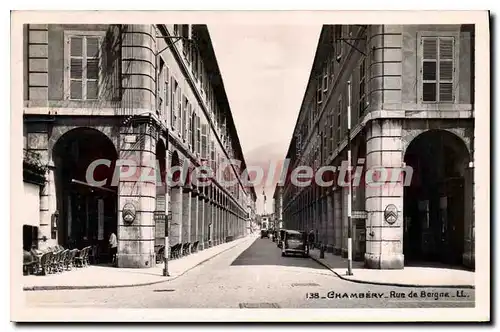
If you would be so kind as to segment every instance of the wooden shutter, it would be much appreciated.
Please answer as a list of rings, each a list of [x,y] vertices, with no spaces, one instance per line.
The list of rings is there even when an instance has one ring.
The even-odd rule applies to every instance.
[[[208,147],[207,136],[208,125],[206,124],[202,124],[201,129],[201,157],[205,159],[207,159],[207,151]]]
[[[176,117],[177,111],[176,107],[177,101],[176,95],[177,91],[177,84],[173,76],[171,78],[171,99],[172,101],[170,107],[171,105],[171,126],[174,131],[176,127],[177,117],[177,115]]]
[[[422,40],[422,50],[423,54],[422,59],[422,99],[424,102],[431,101],[429,102],[437,101],[437,49],[438,39],[435,37],[424,37]]]
[[[83,99],[83,37],[71,37],[69,42],[70,44],[70,99]]]
[[[453,94],[454,54],[454,39],[451,37],[439,38],[439,102],[452,102],[454,98],[453,99]]]

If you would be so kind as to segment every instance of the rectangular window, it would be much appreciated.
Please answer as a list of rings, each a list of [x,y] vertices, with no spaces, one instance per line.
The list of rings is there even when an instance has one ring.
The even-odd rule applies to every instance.
[[[323,97],[322,80],[322,76],[318,76],[317,81],[317,92],[316,97],[317,103],[319,106],[322,102]]]
[[[178,136],[181,137],[182,135],[183,130],[182,111],[182,91],[180,87],[181,86],[178,86],[177,93],[177,116]]]
[[[328,91],[328,86],[329,74],[328,70],[329,64],[326,62],[324,65],[323,71],[322,88],[325,93]]]
[[[334,36],[335,42],[335,54],[337,57],[342,55],[342,39],[341,41],[342,35],[342,25],[336,25],[335,28]]]
[[[422,37],[421,41],[422,53],[421,80],[422,78],[422,102],[454,102],[454,37]]]
[[[191,148],[193,145],[192,135],[193,131],[192,129],[193,123],[192,118],[193,120],[192,111],[192,106],[188,101],[187,106],[187,124],[188,130],[187,134],[188,142],[188,146]]]
[[[171,97],[172,102],[171,103],[171,126],[173,130],[174,130],[179,127],[177,125],[178,118],[177,113],[177,104],[178,98],[177,100],[178,88],[178,84],[174,77],[172,75],[171,80],[172,84]]]
[[[170,76],[169,69],[168,67],[165,67],[164,82],[164,96],[165,102],[164,100],[165,106],[165,110],[168,110],[169,102],[169,98],[170,94],[169,87]]]
[[[206,159],[208,158],[208,153],[207,151],[209,147],[208,146],[208,140],[207,142],[208,136],[208,125],[206,124],[202,124],[201,127],[201,158]]]
[[[329,127],[330,129],[329,134],[330,132],[329,139],[329,154],[333,153],[334,147],[334,139],[335,135],[333,123],[334,123],[333,115],[334,109],[332,109],[329,114]]]
[[[196,151],[199,155],[200,154],[201,148],[201,135],[200,120],[200,116],[197,116],[196,118],[197,138]]]
[[[67,56],[66,77],[67,86],[65,95],[67,99],[78,100],[97,100],[100,92],[100,80],[102,75],[101,70],[101,46],[103,37],[100,35],[73,33],[66,33]]]
[[[359,103],[358,107],[359,111],[359,116],[361,117],[364,113],[366,106],[366,93],[365,89],[366,85],[366,57],[363,57],[360,64],[359,71],[359,75],[360,79],[359,84]]]
[[[186,140],[188,126],[187,124],[188,118],[188,113],[187,115],[189,102],[186,96],[183,96],[182,103],[182,123],[181,128],[182,134],[182,138],[185,143]]]
[[[163,90],[165,86],[161,83],[166,79],[164,79],[165,75],[164,70],[165,63],[161,57],[157,57],[158,69],[158,74],[156,84],[157,91],[156,92],[157,96],[156,101],[157,99],[157,110],[159,114],[163,114],[164,104],[164,97],[165,95]]]
[[[341,137],[341,129],[342,125],[341,120],[341,115],[343,111],[342,106],[342,99],[341,97],[338,101],[337,112],[336,131],[336,142],[338,147],[340,145]]]

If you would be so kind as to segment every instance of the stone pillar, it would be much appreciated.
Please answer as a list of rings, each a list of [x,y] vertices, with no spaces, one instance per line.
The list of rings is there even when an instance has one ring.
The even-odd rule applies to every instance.
[[[183,202],[182,187],[173,187],[171,190],[171,207],[172,217],[170,222],[169,237],[169,241],[171,246],[175,245],[182,242],[183,238],[182,237],[182,208]]]
[[[208,248],[211,244],[211,239],[210,241],[211,233],[211,224],[213,220],[212,217],[212,207],[208,196],[206,196],[203,203],[204,203],[204,248]]]
[[[190,238],[189,242],[192,243],[196,242],[198,237],[198,192],[193,190],[191,197],[191,225]]]
[[[185,243],[190,242],[191,238],[191,205],[192,201],[191,196],[191,188],[185,187],[183,189],[183,196],[182,219],[182,235],[183,243]]]
[[[342,188],[340,187],[335,190],[333,194],[334,200],[334,230],[335,237],[334,248],[334,254],[341,255],[342,251]]]
[[[465,205],[464,210],[465,215],[464,222],[464,245],[463,264],[470,268],[475,268],[475,246],[474,231],[475,227],[474,214],[474,179],[473,175],[474,168],[470,168],[466,167],[464,175],[464,201]]]
[[[217,207],[215,201],[214,201],[210,203],[211,205],[211,225],[210,240],[211,246],[215,246],[216,244],[217,239],[216,236],[217,216]]]
[[[402,161],[401,123],[397,120],[377,120],[372,122],[367,127],[367,163],[365,199],[366,209],[369,219],[366,226],[366,243],[365,264],[367,268],[382,269],[402,269],[404,265],[403,246],[402,247],[403,233],[403,184],[398,177],[391,176],[389,169],[394,174],[401,174]],[[384,211],[388,205],[394,205],[398,211],[396,219],[392,224],[385,220]]]
[[[333,200],[333,194],[329,192],[327,196],[326,197],[326,205],[327,212],[326,216],[327,238],[327,251],[331,253],[333,253],[334,249],[335,237],[334,229]]]
[[[117,234],[118,242],[117,265],[121,268],[145,268],[154,267],[155,263],[155,254],[154,250],[155,234],[155,227],[154,212],[156,208],[156,179],[135,179],[122,177],[119,181],[118,218],[118,230]],[[137,174],[154,174],[154,167],[156,158],[154,153],[156,140],[149,134],[150,130],[150,124],[143,124],[135,129],[125,128],[121,129],[120,138],[121,143],[125,141],[124,136],[129,135],[128,130],[139,130],[135,134],[140,144],[127,146],[126,144],[122,145],[119,154],[119,158],[123,160],[133,160],[137,162],[138,166]],[[132,205],[135,209],[136,213],[135,218],[131,224],[125,223],[122,214],[122,210],[126,204]]]
[[[201,194],[198,197],[198,216],[197,235],[198,235],[196,240],[200,242],[198,246],[199,250],[203,250],[205,247],[205,238],[204,240],[205,224],[206,221],[205,216],[205,205],[204,196],[205,195]]]

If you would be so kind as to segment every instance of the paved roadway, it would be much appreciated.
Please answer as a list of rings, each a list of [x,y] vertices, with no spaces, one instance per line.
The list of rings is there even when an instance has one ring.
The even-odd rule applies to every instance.
[[[271,240],[258,238],[252,243],[241,244],[221,254],[172,281],[148,286],[125,288],[86,290],[26,291],[27,305],[50,307],[62,306],[67,307],[150,308],[228,308],[251,307],[308,308],[365,308],[436,307],[474,307],[474,290],[463,290],[464,298],[457,298],[457,289],[431,289],[378,286],[348,282],[340,279],[334,274],[310,258],[294,257],[281,257],[280,249]],[[423,290],[428,293],[448,293],[450,297],[428,298],[421,298]],[[408,296],[413,291],[420,298],[412,298]],[[355,293],[356,297],[346,299],[351,296]],[[376,298],[371,294],[377,294]]]

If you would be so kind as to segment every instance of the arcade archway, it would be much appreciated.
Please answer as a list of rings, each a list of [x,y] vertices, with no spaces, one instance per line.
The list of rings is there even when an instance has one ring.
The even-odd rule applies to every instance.
[[[413,167],[413,174],[410,185],[404,188],[404,234],[403,245],[406,263],[438,262],[455,265],[461,264],[464,247],[464,209],[465,203],[464,184],[464,171],[469,161],[469,153],[463,141],[457,136],[445,130],[430,130],[419,135],[411,142],[406,151],[404,160],[407,166]]]
[[[80,249],[89,245],[96,246],[97,253],[101,258],[108,257],[108,239],[112,231],[117,235],[117,183],[114,183],[113,178],[117,156],[116,150],[110,139],[99,131],[91,128],[84,127],[71,130],[60,137],[53,147],[53,158],[55,166],[55,173],[57,208],[59,212],[58,233],[58,242],[66,247]]]

